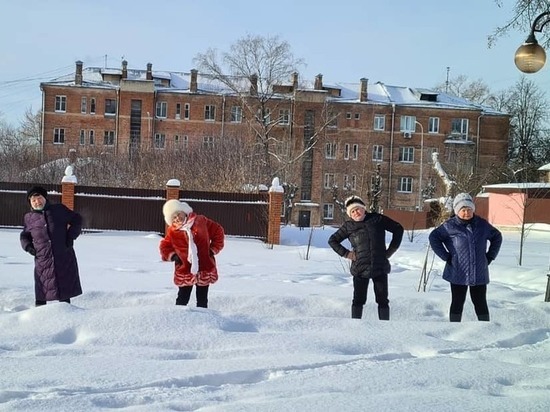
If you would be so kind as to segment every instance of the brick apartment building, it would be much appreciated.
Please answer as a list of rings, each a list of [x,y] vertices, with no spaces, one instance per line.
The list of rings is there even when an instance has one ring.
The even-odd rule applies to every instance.
[[[510,121],[507,115],[447,94],[423,89],[389,86],[379,82],[370,85],[365,78],[354,84],[324,85],[321,74],[312,81],[299,81],[296,72],[288,83],[274,86],[274,93],[268,104],[267,115],[274,124],[272,134],[289,143],[284,150],[297,154],[302,152],[314,134],[319,139],[313,148],[301,156],[286,176],[279,176],[282,182],[291,179],[297,190],[291,204],[291,221],[305,226],[340,223],[343,217],[335,201],[353,193],[367,198],[378,168],[382,184],[381,208],[386,209],[414,210],[423,207],[423,197],[443,195],[444,188],[432,167],[432,153],[437,152],[442,163],[457,164],[470,173],[504,163],[507,155]],[[195,70],[189,73],[153,71],[151,63],[144,69],[129,69],[126,61],[117,69],[86,67],[77,60],[74,74],[42,83],[43,103],[42,153],[45,160],[68,157],[69,150],[83,156],[106,151],[121,157],[128,157],[136,150],[170,150],[175,147],[211,146],[221,139],[235,137],[254,138],[250,123],[251,115],[243,110],[243,96]],[[243,87],[252,99],[257,92],[257,79],[252,75]],[[435,188],[435,192],[426,193],[428,187]]]

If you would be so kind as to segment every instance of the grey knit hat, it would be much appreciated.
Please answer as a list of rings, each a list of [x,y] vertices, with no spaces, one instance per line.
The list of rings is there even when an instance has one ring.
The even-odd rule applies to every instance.
[[[453,205],[453,209],[455,214],[459,214],[458,213],[463,207],[467,207],[472,209],[475,213],[475,204],[471,196],[467,193],[460,193],[454,198]]]

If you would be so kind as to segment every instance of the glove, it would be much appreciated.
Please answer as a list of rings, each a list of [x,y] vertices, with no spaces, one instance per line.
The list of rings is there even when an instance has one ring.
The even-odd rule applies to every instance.
[[[31,245],[28,245],[25,250],[25,251],[33,256],[36,256],[36,252],[35,248]]]
[[[175,253],[174,253],[171,258],[171,261],[175,262],[177,264],[182,264],[182,262],[179,256]]]
[[[66,242],[66,246],[69,248],[73,247],[74,241],[73,239],[67,238]]]

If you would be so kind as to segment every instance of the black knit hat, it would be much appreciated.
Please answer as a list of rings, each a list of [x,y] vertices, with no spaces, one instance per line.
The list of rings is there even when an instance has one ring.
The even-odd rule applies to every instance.
[[[47,198],[47,192],[43,187],[39,186],[32,186],[27,192],[27,199],[29,199],[33,196],[36,195],[40,195],[44,197],[45,198]]]

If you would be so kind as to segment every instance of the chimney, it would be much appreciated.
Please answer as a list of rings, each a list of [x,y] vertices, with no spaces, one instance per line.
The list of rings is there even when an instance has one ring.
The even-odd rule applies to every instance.
[[[81,61],[76,61],[75,83],[77,85],[82,85],[83,75],[82,77],[83,62]]]
[[[258,76],[257,74],[253,74],[249,76],[250,84],[250,95],[255,96],[258,94]]]
[[[151,63],[147,63],[146,80],[153,80],[152,71],[152,65]]]
[[[315,78],[314,86],[314,90],[323,90],[323,86],[322,79],[323,75],[322,74],[318,74]]]
[[[197,69],[192,69],[191,71],[190,90],[191,93],[196,93],[198,89],[198,85],[197,81],[198,71]]]
[[[128,64],[126,60],[123,60],[122,63],[122,79],[127,79],[127,64]]]
[[[361,83],[360,88],[360,102],[366,102],[368,99],[368,79],[364,78],[359,79]]]
[[[292,86],[294,91],[297,90],[298,86],[298,74],[297,72],[293,72],[292,75]]]

